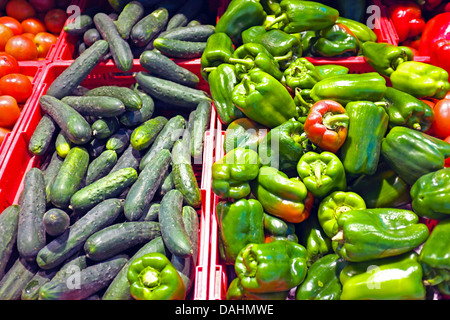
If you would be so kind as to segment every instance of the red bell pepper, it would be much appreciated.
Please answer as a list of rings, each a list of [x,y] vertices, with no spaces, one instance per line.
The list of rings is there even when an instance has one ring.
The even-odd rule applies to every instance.
[[[430,63],[446,70],[450,75],[450,39],[441,39],[433,43],[431,52],[430,57]]]
[[[408,39],[413,38],[421,34],[426,24],[424,18],[422,17],[422,13],[421,9],[419,5],[413,1],[396,1],[390,3],[388,7],[388,12],[399,38],[400,43]]]
[[[450,167],[450,157],[446,159],[445,162],[445,167]],[[445,139],[443,140],[446,141],[448,143],[450,143],[450,136],[449,136]]]
[[[304,130],[310,141],[325,151],[336,153],[343,144],[347,136],[349,118],[344,107],[336,101],[330,100],[322,100],[315,103],[311,108],[304,125]]]
[[[419,50],[419,54],[422,56],[430,56],[433,44],[441,39],[445,39],[450,40],[450,12],[446,12],[437,15],[429,20],[426,24],[422,35]]]

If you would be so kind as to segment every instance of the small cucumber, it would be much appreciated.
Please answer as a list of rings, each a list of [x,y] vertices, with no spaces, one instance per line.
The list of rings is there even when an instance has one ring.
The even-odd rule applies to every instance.
[[[64,161],[64,159],[59,156],[56,151],[55,151],[52,156],[48,165],[43,173],[44,175],[44,180],[46,188],[46,196],[47,202],[48,204],[51,200],[50,194],[51,188],[58,173]]]
[[[35,262],[29,262],[24,259],[19,257],[15,261],[14,263],[1,280],[0,283],[0,300],[19,300],[21,297],[22,291],[28,283],[34,276],[38,271],[39,268],[37,267]]]
[[[112,135],[119,130],[120,126],[119,120],[115,117],[105,117],[107,118],[102,118],[97,120],[91,125],[92,133],[93,136],[98,139],[106,139],[112,136]]]
[[[191,25],[193,26],[188,26],[175,28],[164,32],[159,35],[160,38],[179,40],[185,41],[202,42],[206,42],[209,37],[215,32],[215,27],[212,25]]]
[[[68,228],[70,224],[70,218],[68,214],[64,211],[57,208],[53,208],[47,211],[46,211],[43,217],[44,228],[47,234],[54,236],[58,236],[64,232]]]
[[[194,118],[192,132],[190,136],[191,142],[190,140],[191,156],[194,158],[198,158],[202,156],[205,130],[207,130],[210,120],[211,115],[212,105],[209,101],[205,101],[200,103],[197,107]]]
[[[107,96],[103,97],[99,96],[66,96],[60,100],[73,108],[81,114],[86,116],[107,117],[113,117],[118,116],[122,114],[126,111],[124,103],[120,100],[116,98]]]
[[[112,150],[119,154],[120,154],[129,146],[130,142],[130,138],[133,131],[131,129],[125,128],[121,128],[110,137],[106,143],[106,149],[108,150]]]
[[[131,41],[135,46],[142,47],[146,46],[151,41],[164,29],[167,23],[169,18],[169,14],[166,8],[158,8],[149,14],[145,16],[134,25],[131,31],[130,36]]]
[[[139,151],[133,148],[131,144],[127,147],[127,148],[120,156],[117,161],[116,165],[111,169],[110,173],[114,172],[121,169],[129,167],[138,170],[141,157],[142,157]]]
[[[48,115],[44,114],[38,123],[31,137],[29,142],[28,149],[33,155],[40,156],[45,154],[49,148],[51,144],[56,133],[56,129],[57,127],[53,119]]]
[[[195,88],[199,83],[199,77],[195,74],[187,69],[180,66],[171,59],[160,53],[156,50],[146,50],[141,54],[140,58],[140,62],[143,67],[153,75],[168,80],[190,87]]]
[[[169,120],[163,116],[159,116],[152,119],[148,120],[141,125],[134,129],[131,135],[130,142],[133,147],[137,150],[141,150],[146,149],[153,143],[157,136]]]
[[[115,165],[117,162],[118,157],[116,152],[113,150],[106,150],[100,154],[97,158],[91,161],[88,167],[86,175],[86,185],[88,185],[107,175]]]
[[[163,149],[156,154],[148,164],[140,173],[135,183],[131,187],[127,195],[124,206],[124,212],[125,216],[128,221],[137,221],[147,212],[155,194],[160,185],[163,178],[168,169],[171,158],[170,151]]]
[[[152,117],[155,108],[153,99],[147,94],[136,89],[133,90],[140,96],[142,101],[142,105],[140,109],[135,111],[127,111],[119,117],[120,123],[128,127],[134,127],[139,125],[150,119]]]
[[[77,36],[82,35],[88,30],[94,26],[94,23],[91,16],[86,14],[80,14],[73,22],[69,23],[63,27],[64,31],[69,35],[73,35]]]
[[[68,139],[62,131],[60,132],[59,132],[56,138],[55,145],[56,151],[59,156],[64,159],[70,151],[72,147],[73,143]]]
[[[160,38],[156,38],[153,42],[154,47],[158,50],[163,54],[171,58],[186,59],[195,59],[201,57],[206,47],[206,42],[199,42],[178,40],[172,39]]]
[[[65,159],[54,181],[50,191],[50,197],[51,201],[56,207],[64,209],[69,206],[71,197],[80,188],[81,182],[87,170],[89,162],[89,154],[85,148],[77,147],[73,147]]]
[[[6,269],[7,264],[9,261],[15,245],[17,240],[18,225],[20,206],[18,205],[11,205],[4,209],[0,215],[0,279],[4,276]]]
[[[188,0],[178,9],[177,13],[173,15],[171,19],[168,22],[167,26],[167,30],[170,30],[179,27],[187,25],[189,21],[193,19],[202,9],[205,4],[203,0]]]
[[[80,145],[87,143],[92,137],[91,127],[84,117],[74,109],[65,103],[58,99],[49,95],[44,95],[40,97],[39,102],[42,110],[51,116],[61,129],[69,140],[75,144]]]
[[[120,253],[137,245],[146,243],[161,235],[159,223],[157,222],[139,222],[125,222],[114,224],[99,231],[90,236],[86,241],[84,245],[84,250],[88,258],[94,261],[102,261]]]
[[[132,1],[127,3],[120,13],[117,20],[115,21],[118,31],[122,38],[128,40],[132,27],[144,16],[145,12],[145,8],[140,2],[136,1]]]
[[[92,89],[85,94],[85,96],[105,96],[117,98],[123,102],[127,111],[132,111],[139,110],[142,106],[142,101],[139,95],[131,89],[126,87],[121,87],[113,85],[108,86],[102,86]]]
[[[21,293],[21,300],[38,300],[39,296],[39,291],[42,286],[53,278],[56,273],[56,270],[39,270],[33,277],[26,285],[23,289]]]
[[[91,28],[85,31],[83,35],[83,41],[86,46],[89,47],[97,41],[100,40],[102,40],[102,38],[100,34],[96,28]]]
[[[17,240],[17,248],[20,256],[29,261],[34,261],[40,249],[46,245],[46,236],[43,221],[43,216],[47,205],[46,198],[45,184],[42,171],[38,168],[32,168],[25,173],[24,183],[24,187],[19,199],[20,210],[19,214]]]
[[[167,192],[175,188],[175,186],[173,180],[173,174],[174,173],[170,172],[164,178],[158,190],[160,192],[158,192],[160,196],[164,196]]]
[[[140,221],[158,221],[159,212],[160,208],[160,204],[158,203],[151,203],[149,209],[146,214],[142,216]]]
[[[66,260],[82,249],[85,242],[92,234],[114,223],[123,211],[123,205],[121,199],[108,199],[98,204],[70,226],[70,228],[50,242],[43,248],[39,252],[36,261],[40,268],[47,270],[51,269],[60,265]]]

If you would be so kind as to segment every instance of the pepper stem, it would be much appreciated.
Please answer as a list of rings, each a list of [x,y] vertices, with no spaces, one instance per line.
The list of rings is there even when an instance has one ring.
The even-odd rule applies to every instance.
[[[397,57],[392,63],[392,67],[395,71],[397,69],[399,65],[405,62],[405,59],[402,57]]]
[[[284,13],[283,14],[277,17],[265,26],[265,29],[268,30],[274,25],[286,19],[287,19],[287,15],[288,14]]]
[[[434,278],[425,280],[424,279],[424,284],[428,286],[435,286],[441,283],[446,280],[441,276],[439,275]]]
[[[250,78],[246,75],[245,75],[242,80],[243,85],[246,90],[247,94],[251,92],[252,90],[250,83]]]
[[[413,129],[420,131],[422,130],[421,125],[418,123],[414,123],[412,127],[413,127]]]
[[[278,56],[274,57],[274,60],[278,62],[279,61],[290,60],[288,59],[292,58],[292,51],[289,51],[288,53],[282,56]]]
[[[155,269],[151,267],[146,267],[139,275],[140,278],[142,283],[145,287],[151,288],[155,287],[159,285],[159,272]]]
[[[229,58],[228,62],[232,64],[241,64],[250,69],[254,67],[254,61],[250,59],[243,59],[233,58]]]
[[[302,90],[303,89],[297,88],[295,88],[295,96],[298,100],[301,106],[306,107],[304,108],[310,109],[312,105],[306,102],[301,94]]]
[[[203,67],[203,71],[208,73],[213,71],[217,69],[217,67],[205,67],[204,69]]]
[[[323,118],[323,124],[329,129],[334,129],[337,127],[345,127],[347,126],[346,122],[348,122],[349,118],[347,114],[334,114],[330,113],[331,115],[324,114],[326,115]]]

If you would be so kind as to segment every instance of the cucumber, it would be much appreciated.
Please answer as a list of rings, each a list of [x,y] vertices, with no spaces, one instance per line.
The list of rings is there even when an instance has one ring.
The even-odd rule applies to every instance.
[[[70,95],[79,96],[84,96],[90,89],[87,88],[81,85],[78,85],[70,94]]]
[[[33,155],[40,156],[45,154],[49,148],[52,143],[54,137],[56,133],[56,128],[57,128],[56,124],[52,118],[48,115],[44,114],[38,123],[31,137],[28,145],[28,149]]]
[[[125,168],[109,174],[102,178],[90,184],[76,192],[72,197],[70,201],[70,208],[76,211],[83,212],[92,208],[106,199],[117,197],[127,188],[135,182],[138,176],[136,170],[132,168]]]
[[[119,70],[124,71],[128,71],[132,69],[133,63],[133,55],[130,46],[127,41],[123,39],[119,33],[115,23],[107,14],[100,12],[94,16],[93,20],[96,27],[99,32],[104,40],[108,42],[111,54],[115,64]]]
[[[87,77],[94,67],[100,63],[104,55],[108,52],[109,46],[107,41],[103,40],[99,40],[89,47],[72,62],[69,67],[53,80],[46,93],[46,94],[54,97],[60,99],[68,95],[80,85],[83,80]]]
[[[85,299],[96,293],[104,288],[106,288],[127,262],[129,260],[127,255],[122,254],[113,257],[109,259],[85,268],[78,273],[79,281],[78,286],[70,286],[67,284],[71,281],[70,277],[54,280],[47,283],[42,286],[39,292],[39,300],[80,300]]]
[[[148,120],[141,125],[134,129],[131,135],[130,142],[134,149],[139,150],[147,149],[154,141],[160,132],[168,122],[167,117],[159,116],[152,119]]]
[[[136,80],[142,90],[154,98],[161,100],[161,101],[191,110],[197,107],[198,103],[202,101],[211,101],[210,97],[204,91],[186,86],[172,81],[155,77],[146,72],[138,72],[136,75]]]
[[[200,102],[196,110],[194,119],[193,126],[190,137],[190,141],[191,155],[194,158],[199,158],[202,156],[205,131],[207,130],[210,120],[212,107],[212,103],[208,101]]]
[[[43,222],[46,233],[52,236],[58,236],[64,232],[69,227],[70,223],[70,218],[68,214],[64,211],[60,209],[56,208],[51,208],[50,210],[46,211],[43,217]]]
[[[60,157],[64,159],[70,151],[71,148],[73,144],[72,143],[61,130],[56,137],[55,145],[56,151],[59,156]]]
[[[140,59],[140,64],[148,71],[153,75],[168,80],[190,87],[195,88],[199,83],[199,77],[195,74],[187,69],[180,66],[171,59],[162,54],[156,50],[146,50],[141,54]]]
[[[117,162],[118,157],[116,152],[113,150],[105,150],[95,159],[89,164],[86,175],[86,185],[88,185],[107,175],[111,170]]]
[[[160,204],[159,219],[162,237],[167,248],[171,253],[181,258],[187,258],[193,256],[193,249],[190,237],[187,232],[182,218],[183,202],[183,195],[177,190],[175,189],[168,192],[162,199]]]
[[[131,187],[127,195],[124,206],[124,212],[125,216],[128,221],[136,221],[140,219],[143,214],[147,212],[155,194],[160,185],[163,178],[169,167],[171,158],[170,151],[163,149],[157,153],[144,169],[140,173],[135,183]]]
[[[121,87],[113,85],[108,86],[102,86],[92,89],[85,94],[85,96],[105,96],[117,98],[123,102],[127,111],[132,111],[139,110],[142,106],[142,101],[139,95],[131,89],[126,87]]]
[[[120,125],[119,120],[115,117],[105,117],[107,118],[102,118],[95,121],[91,126],[92,134],[95,138],[102,139],[106,139],[112,136],[118,129],[119,131]]]
[[[80,145],[89,142],[92,136],[91,128],[89,124],[81,114],[67,104],[56,98],[49,95],[44,95],[40,97],[39,102],[42,110],[51,116],[61,129],[69,140],[75,144]]]
[[[4,276],[6,269],[7,264],[9,261],[15,245],[17,240],[18,225],[20,206],[18,205],[10,205],[1,212],[0,217],[0,279]]]
[[[44,247],[46,243],[46,235],[43,223],[43,216],[45,212],[47,203],[46,198],[45,184],[42,171],[38,168],[32,168],[25,173],[23,190],[20,196],[19,203],[20,207],[17,234],[17,248],[20,256],[29,261],[34,261],[40,249]]]
[[[139,168],[142,171],[156,154],[163,149],[171,150],[174,144],[179,138],[183,133],[186,123],[185,119],[180,115],[178,115],[173,117],[166,123],[164,127],[160,132],[151,146],[146,153],[141,159]]]
[[[133,27],[130,33],[130,40],[134,45],[139,47],[143,47],[150,43],[165,27],[167,23],[169,18],[169,14],[166,8],[158,8],[138,21]]]
[[[84,245],[84,250],[88,258],[94,261],[103,261],[126,250],[138,245],[146,243],[161,235],[159,223],[150,221],[146,222],[142,221],[137,221],[133,222],[125,222],[114,224],[95,233],[87,239]]]
[[[40,268],[47,270],[51,269],[60,265],[66,260],[82,249],[85,242],[92,234],[114,223],[123,211],[123,202],[119,199],[107,199],[97,205],[69,227],[63,234],[57,237],[40,250],[37,256],[36,261]]]
[[[158,50],[164,55],[171,58],[186,59],[195,59],[201,57],[206,47],[206,42],[199,42],[178,40],[172,39],[160,38],[156,38],[153,42],[154,47]]]
[[[91,16],[86,14],[80,14],[74,21],[67,24],[63,27],[64,31],[69,35],[73,35],[77,36],[82,35],[88,30],[94,26],[94,23]]]
[[[158,219],[160,207],[160,204],[158,203],[151,203],[149,209],[146,214],[142,216],[141,221],[157,221]]]
[[[87,146],[88,151],[90,156],[93,158],[95,158],[99,156],[106,148],[106,143],[108,139],[103,139],[95,138],[90,141],[90,142]]]
[[[112,150],[119,154],[120,154],[129,146],[130,142],[130,138],[133,131],[131,129],[125,128],[121,128],[111,136],[106,143],[106,149],[108,150]]]
[[[202,42],[206,42],[209,37],[215,32],[215,26],[211,25],[191,25],[193,26],[188,26],[175,28],[164,32],[159,35],[160,38],[179,40],[185,41]]]
[[[161,196],[164,196],[167,192],[175,188],[173,180],[173,174],[174,173],[170,172],[164,178],[158,190],[159,192],[157,193]]]
[[[83,35],[83,41],[86,46],[89,47],[97,41],[100,40],[102,40],[102,38],[100,34],[96,28],[91,28],[85,31]]]
[[[130,293],[130,285],[127,278],[128,269],[130,264],[137,259],[148,253],[157,252],[162,254],[166,254],[166,250],[161,236],[158,236],[141,247],[128,261],[125,265],[119,272],[114,279],[110,284],[102,297],[102,300],[133,300],[133,299]]]
[[[104,96],[66,96],[60,100],[73,108],[81,114],[86,116],[107,117],[113,117],[118,116],[122,114],[126,111],[124,103],[120,100],[116,98],[112,97]]]
[[[127,147],[127,148],[120,156],[115,166],[111,169],[110,173],[117,171],[121,169],[129,167],[135,169],[136,171],[139,169],[139,165],[141,157],[141,155],[139,151],[133,148],[131,144]]]
[[[172,16],[172,17],[169,21],[167,26],[167,30],[169,30],[187,25],[189,21],[193,19],[201,10],[204,4],[203,0],[187,0],[178,10],[176,14]]]
[[[64,159],[60,157],[56,151],[53,154],[47,167],[43,173],[44,175],[44,179],[46,190],[46,197],[47,203],[50,203],[51,199],[51,189],[55,179],[64,161]]]
[[[108,0],[108,2],[113,9],[117,12],[121,12],[126,5],[131,1],[127,0]],[[154,5],[158,3],[161,0],[136,0],[140,3],[145,7],[149,7]]]
[[[145,8],[140,2],[136,1],[132,1],[127,3],[120,13],[118,17],[117,21],[115,21],[118,31],[122,38],[128,40],[132,27],[144,16],[145,12]]]
[[[0,283],[0,300],[19,300],[21,296],[23,290],[28,283],[34,276],[38,272],[38,268],[36,263],[27,261],[25,259],[18,257],[14,263],[1,280]]]
[[[127,111],[121,115],[119,119],[121,124],[128,127],[134,127],[139,125],[150,119],[152,117],[155,108],[153,99],[147,94],[136,89],[133,90],[140,96],[142,101],[142,105],[140,109],[135,111]]]
[[[193,133],[193,131],[195,116],[196,110],[192,110],[189,115],[187,123],[185,132],[183,134],[182,139],[186,140],[190,147],[190,145],[191,137]]]
[[[172,170],[175,189],[181,192],[184,198],[184,203],[195,208],[201,207],[201,194],[191,162],[191,157],[187,142],[181,138],[174,145],[172,151]]]
[[[73,147],[65,159],[55,179],[50,191],[50,200],[56,207],[64,209],[69,207],[70,199],[75,192],[80,188],[81,182],[87,170],[89,162],[89,155],[86,149],[81,147]]]
[[[53,278],[56,273],[56,270],[39,270],[33,277],[26,285],[23,289],[21,293],[21,300],[38,300],[39,296],[39,291],[42,286]]]
[[[76,273],[85,268],[88,266],[88,260],[85,254],[81,254],[82,251],[78,251],[80,252],[71,257],[64,262],[59,266],[50,270],[58,270],[52,279],[53,280],[55,280],[65,278]]]

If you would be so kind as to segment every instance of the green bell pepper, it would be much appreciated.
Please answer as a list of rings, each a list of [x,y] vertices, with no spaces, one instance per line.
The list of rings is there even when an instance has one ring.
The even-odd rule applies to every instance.
[[[297,109],[293,99],[288,90],[276,79],[265,72],[258,70],[254,70],[244,76],[240,84],[235,87],[232,93],[232,99],[236,106],[249,118],[271,129],[281,124],[298,115]]]
[[[348,74],[350,69],[344,66],[343,66],[332,64],[326,64],[328,65],[324,65],[316,66],[316,70],[319,72],[323,79],[328,78],[335,76],[339,76]]]
[[[323,29],[319,32],[319,37],[312,47],[312,53],[314,56],[327,57],[342,57],[355,56],[359,54],[360,44],[358,38],[354,35],[352,33],[345,25],[337,23],[331,26],[327,27]]]
[[[444,168],[445,159],[450,157],[450,144],[446,142],[419,131],[405,127],[398,126],[392,128],[386,136],[382,143],[381,152],[384,159],[395,172],[407,183],[412,186],[421,176]]]
[[[317,41],[318,37],[318,31],[310,30],[306,31],[304,31],[300,32],[300,38],[302,45],[302,52],[303,56],[307,57],[308,56],[312,56],[311,50],[313,45]]]
[[[218,244],[221,259],[226,264],[234,264],[237,256],[242,248],[251,243],[264,243],[264,211],[262,206],[256,199],[241,199],[235,202],[226,202],[222,201],[217,204],[216,211],[218,227]]]
[[[226,154],[237,147],[248,148],[258,152],[258,147],[261,141],[265,137],[269,130],[263,126],[256,122],[250,119],[246,118],[241,118],[235,120],[229,124],[225,132],[224,141],[224,149]]]
[[[340,300],[342,290],[342,286],[339,279],[340,274],[343,268],[346,266],[347,262],[336,254],[331,253],[322,257],[311,265],[304,281],[297,287],[295,295],[296,300]]]
[[[280,13],[281,9],[280,4],[281,0],[261,0],[261,4],[268,15],[275,15],[279,13]]]
[[[317,71],[315,66],[309,61],[305,58],[298,58],[292,63],[290,65],[284,72],[285,83],[290,89],[295,90],[296,88],[303,89],[312,89],[314,85],[318,82],[322,80],[321,74]]]
[[[398,46],[387,43],[378,43],[374,41],[367,41],[362,44],[361,49],[362,54],[364,57],[366,62],[376,71],[382,75],[389,77],[401,64],[408,61],[412,61],[414,57],[413,51],[409,47],[403,46]]]
[[[298,238],[295,232],[295,224],[287,222],[282,219],[267,213],[264,213],[264,224],[265,242],[274,241],[272,240],[280,239],[289,240],[298,243]]]
[[[415,61],[408,61],[399,65],[395,71],[390,76],[392,87],[399,90],[410,94],[418,98],[425,97],[429,97],[437,99],[443,99],[448,91],[450,90],[449,75],[447,71],[439,67],[426,63]]]
[[[210,69],[216,67],[224,63],[228,63],[229,59],[232,58],[234,51],[233,43],[228,35],[224,33],[218,33],[216,32],[207,39],[206,46],[204,50],[200,59],[201,69],[201,73],[204,79],[208,81],[209,72],[215,69]]]
[[[377,42],[377,36],[374,31],[365,24],[358,21],[357,20],[348,18],[341,15],[337,20],[336,22],[337,24],[341,24],[345,26],[356,36],[359,41],[363,43],[368,41]],[[347,2],[347,7],[348,5],[348,0]],[[351,2],[354,3],[355,1]]]
[[[354,211],[366,209],[366,205],[364,199],[359,195],[353,192],[340,191],[336,191],[331,194],[322,200],[319,205],[318,212],[318,220],[326,235],[331,239],[338,233],[339,229],[338,223],[338,219],[342,213],[349,211],[356,210]]]
[[[438,219],[436,220],[444,219],[450,216],[450,168],[445,168],[426,174],[419,178],[413,185],[410,192],[412,200],[412,208],[419,216],[431,219]]]
[[[251,190],[249,182],[255,179],[258,175],[261,164],[258,154],[251,149],[237,148],[229,152],[221,159],[215,162],[212,166],[212,191],[221,198],[226,198],[239,199],[244,198],[250,194]]]
[[[257,293],[246,290],[241,284],[241,280],[239,278],[235,278],[230,284],[228,288],[226,296],[226,300],[282,300],[286,300],[289,294],[289,291],[271,292],[267,292]]]
[[[304,154],[297,163],[297,172],[308,190],[316,197],[323,198],[335,191],[345,191],[347,187],[346,177],[344,167],[340,159],[333,153],[325,151],[320,154],[312,151]]]
[[[186,291],[184,283],[178,272],[166,256],[158,252],[146,254],[135,260],[130,264],[128,269],[127,278],[130,284],[130,292],[133,298],[137,300],[184,300],[186,295]]]
[[[395,256],[405,253],[414,249],[426,241],[429,235],[429,229],[424,223],[418,223],[419,218],[414,212],[405,209],[383,208],[375,208],[373,209],[354,210],[341,213],[337,220],[339,231],[332,239],[332,243],[334,251],[347,260],[353,262],[359,262]]]
[[[303,246],[291,241],[281,240],[278,240],[267,243],[259,244],[250,244],[243,248],[236,259],[235,268],[236,275],[240,280],[242,286],[246,291],[258,293],[287,291],[299,285],[304,279],[307,273],[306,254],[306,250]]]
[[[413,251],[398,256],[364,262],[354,263],[348,264],[342,271],[340,275],[340,281],[342,284],[341,300],[424,300],[426,296],[426,292],[424,284],[422,280],[423,272],[422,268],[419,262],[417,253]]]

